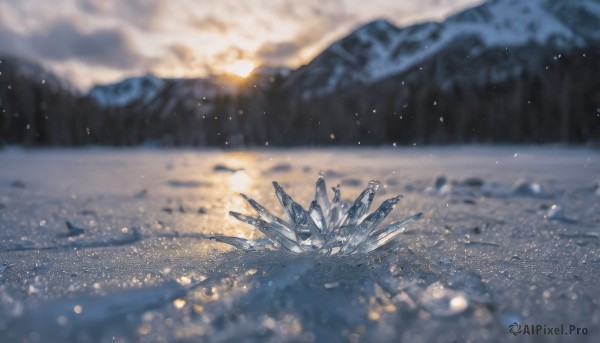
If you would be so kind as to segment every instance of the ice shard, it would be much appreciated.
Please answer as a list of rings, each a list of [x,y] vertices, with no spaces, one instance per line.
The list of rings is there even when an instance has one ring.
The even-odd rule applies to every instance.
[[[281,248],[296,253],[312,253],[324,255],[346,255],[370,252],[387,243],[403,232],[406,225],[422,218],[422,213],[406,218],[383,227],[379,227],[401,199],[400,195],[383,202],[376,211],[367,215],[379,185],[379,181],[371,181],[368,186],[349,207],[341,199],[340,185],[333,188],[333,196],[330,201],[327,194],[325,179],[321,176],[317,181],[315,188],[315,197],[307,210],[293,200],[277,182],[273,182],[275,193],[286,213],[288,221],[284,221],[243,193],[242,197],[257,211],[259,217],[251,217],[235,212],[229,212],[233,217],[245,223],[256,226],[276,248]],[[261,241],[253,241],[232,237],[214,237],[217,241],[229,244],[241,249],[252,249],[266,244]]]

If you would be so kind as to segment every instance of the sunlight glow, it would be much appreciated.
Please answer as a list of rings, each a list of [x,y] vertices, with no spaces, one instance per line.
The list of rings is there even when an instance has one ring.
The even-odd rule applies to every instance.
[[[237,76],[245,78],[246,77],[252,72],[255,67],[253,62],[246,60],[239,60],[234,62],[230,65],[225,68],[226,71],[231,74],[237,75]]]

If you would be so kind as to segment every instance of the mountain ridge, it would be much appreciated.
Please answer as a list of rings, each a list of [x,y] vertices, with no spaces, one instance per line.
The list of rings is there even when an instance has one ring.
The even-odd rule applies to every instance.
[[[302,99],[308,100],[313,97],[326,94],[355,82],[370,83],[404,72],[445,49],[451,48],[454,42],[472,38],[472,45],[468,53],[471,57],[475,57],[487,49],[500,47],[513,48],[523,48],[530,44],[555,47],[557,51],[567,51],[600,41],[600,27],[592,24],[600,21],[600,3],[592,0],[581,1],[543,0],[520,1],[510,0],[493,0],[455,14],[440,22],[426,22],[399,28],[385,20],[375,20],[360,27],[345,37],[333,43],[307,65],[302,67],[292,74],[290,83],[301,90]],[[594,27],[587,30],[580,28],[574,29],[565,23],[564,12],[576,12]],[[568,22],[576,27],[579,22]],[[504,78],[514,75],[508,72]]]
[[[452,15],[442,22],[427,22],[400,28],[383,19],[367,23],[331,45],[308,64],[295,70],[264,68],[235,83],[220,78],[188,79],[160,78],[150,75],[126,78],[117,83],[95,86],[86,94],[78,95],[66,90],[53,107],[49,90],[62,88],[50,87],[28,77],[13,78],[17,73],[5,70],[0,77],[0,144],[57,145],[101,144],[122,145],[148,144],[208,146],[361,144],[416,143],[434,144],[476,142],[505,143],[586,142],[600,138],[600,0],[533,0],[529,2],[494,0]],[[18,83],[21,94],[5,89]],[[28,103],[42,98],[41,105]],[[49,111],[55,120],[47,121]]]

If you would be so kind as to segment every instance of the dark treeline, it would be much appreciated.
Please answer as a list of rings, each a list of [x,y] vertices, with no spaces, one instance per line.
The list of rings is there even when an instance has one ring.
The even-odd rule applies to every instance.
[[[172,146],[261,146],[268,142],[269,146],[356,145],[383,144],[518,143],[587,142],[600,140],[600,50],[588,49],[569,53],[556,60],[549,53],[538,68],[525,68],[513,77],[497,82],[483,82],[476,61],[452,58],[461,54],[441,56],[405,73],[367,85],[358,83],[326,95],[303,99],[302,92],[287,77],[254,75],[234,89],[225,91],[215,85],[211,96],[204,99],[189,90],[208,80],[172,80],[151,103],[137,103],[121,108],[103,108],[87,97],[65,89],[53,80],[43,83],[37,78],[17,72],[17,60],[4,58],[0,66],[0,145],[19,144],[30,146],[72,146],[90,144],[125,146],[144,144]],[[499,70],[504,69],[502,53],[489,51],[499,60],[492,64]],[[452,70],[454,75],[445,75],[439,70]]]

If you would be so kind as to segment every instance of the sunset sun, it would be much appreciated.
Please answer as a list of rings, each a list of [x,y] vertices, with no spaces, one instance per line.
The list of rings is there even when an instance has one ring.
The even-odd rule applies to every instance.
[[[240,77],[246,77],[253,71],[254,67],[254,63],[250,61],[246,60],[239,60],[234,62],[225,69],[227,72],[236,75]]]

